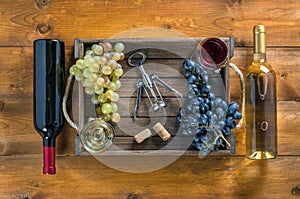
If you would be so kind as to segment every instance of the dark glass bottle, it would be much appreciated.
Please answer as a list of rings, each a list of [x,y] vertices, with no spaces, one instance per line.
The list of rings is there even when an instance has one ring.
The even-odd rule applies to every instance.
[[[36,129],[43,138],[43,149],[44,161],[43,174],[55,174],[56,170],[55,165],[55,140],[57,136],[62,130],[64,121],[62,111],[62,103],[64,92],[64,44],[62,41],[49,39],[34,40],[34,125]]]
[[[256,25],[253,30],[254,38],[254,51],[252,64],[248,67],[245,79],[245,112],[246,116],[245,118],[246,148],[246,156],[250,159],[268,159],[275,158],[277,154],[277,128],[276,95],[276,76],[274,71],[271,66],[266,60],[265,33],[265,27],[262,25]]]

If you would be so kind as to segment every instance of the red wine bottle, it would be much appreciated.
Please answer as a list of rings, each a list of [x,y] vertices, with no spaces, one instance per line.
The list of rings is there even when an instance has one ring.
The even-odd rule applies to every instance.
[[[55,159],[55,140],[57,136],[62,130],[64,121],[62,111],[62,103],[64,92],[64,44],[62,41],[49,39],[34,40],[34,126],[43,139],[43,151],[44,161],[43,174],[56,174]]]

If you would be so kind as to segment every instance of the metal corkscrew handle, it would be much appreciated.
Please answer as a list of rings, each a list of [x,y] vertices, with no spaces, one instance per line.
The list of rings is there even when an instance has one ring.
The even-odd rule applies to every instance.
[[[145,62],[146,58],[146,54],[145,54],[141,52],[137,52],[133,54],[128,58],[128,64],[133,67],[139,67],[139,69],[142,75],[142,80],[144,84],[144,88],[145,87],[148,89],[152,88],[152,82],[149,76],[145,71],[143,67],[143,63]],[[138,59],[138,61],[137,62],[133,62],[133,59]],[[137,57],[139,56],[141,56],[139,60]]]
[[[144,90],[151,105],[154,111],[158,111],[164,109],[167,105],[162,96],[156,83],[157,82],[163,86],[170,91],[173,92],[178,95],[182,98],[182,95],[176,90],[171,87],[159,78],[157,74],[155,73],[150,74],[146,73],[145,68],[144,70],[143,63],[145,62],[146,58],[146,54],[145,54],[141,52],[136,52],[129,56],[128,60],[128,64],[132,67],[139,67],[140,73],[141,71],[142,76],[137,82],[137,86],[138,88],[136,104],[134,110],[134,119],[136,118],[137,112],[140,105],[142,90]],[[133,59],[138,60],[135,62],[133,62]]]
[[[145,54],[141,52],[136,52],[129,56],[128,60],[128,64],[133,67],[140,66],[145,62],[146,58],[146,54]],[[141,56],[139,60],[137,61],[139,62],[134,62],[131,60],[135,59],[138,59],[137,55],[138,56]]]

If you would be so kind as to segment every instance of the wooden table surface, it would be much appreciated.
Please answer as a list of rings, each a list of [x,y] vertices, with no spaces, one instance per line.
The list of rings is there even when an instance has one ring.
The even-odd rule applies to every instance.
[[[300,0],[285,1],[281,0],[270,1],[256,0],[189,0],[157,0],[153,1],[139,0],[98,0],[75,1],[41,0],[24,1],[20,0],[0,1],[0,106],[0,198],[113,198],[280,198],[300,198],[300,169],[300,149],[299,145],[300,119],[300,72],[299,68],[300,58]],[[124,31],[141,28],[156,28],[159,37],[174,31],[179,32],[189,37],[233,37],[235,41],[235,56],[231,61],[240,67],[243,72],[250,63],[252,56],[252,27],[256,24],[265,24],[267,31],[267,57],[277,74],[278,104],[278,129],[279,155],[277,159],[264,161],[252,161],[244,158],[244,130],[233,131],[236,135],[237,153],[231,156],[211,155],[201,160],[196,156],[185,155],[167,167],[153,172],[136,174],[121,172],[105,166],[94,158],[74,156],[74,138],[77,132],[67,125],[57,140],[57,174],[52,176],[42,176],[42,145],[41,138],[34,129],[32,120],[33,112],[33,40],[43,38],[57,38],[66,42],[66,63],[67,69],[74,61],[73,50],[74,38],[102,38],[111,37]],[[231,98],[239,99],[240,91],[237,76],[231,71]]]

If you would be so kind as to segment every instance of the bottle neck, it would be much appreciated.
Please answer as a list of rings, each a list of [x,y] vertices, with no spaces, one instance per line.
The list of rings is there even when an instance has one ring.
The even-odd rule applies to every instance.
[[[43,138],[43,146],[46,147],[55,147],[55,142],[56,136],[52,136],[48,137],[46,136],[44,137]]]
[[[254,25],[253,34],[254,45],[253,48],[253,60],[256,62],[262,62],[266,61],[266,53],[265,36],[265,29],[263,25],[256,25],[255,27]]]
[[[256,52],[254,52],[253,57],[253,61],[258,62],[265,62],[266,60],[266,53]]]

